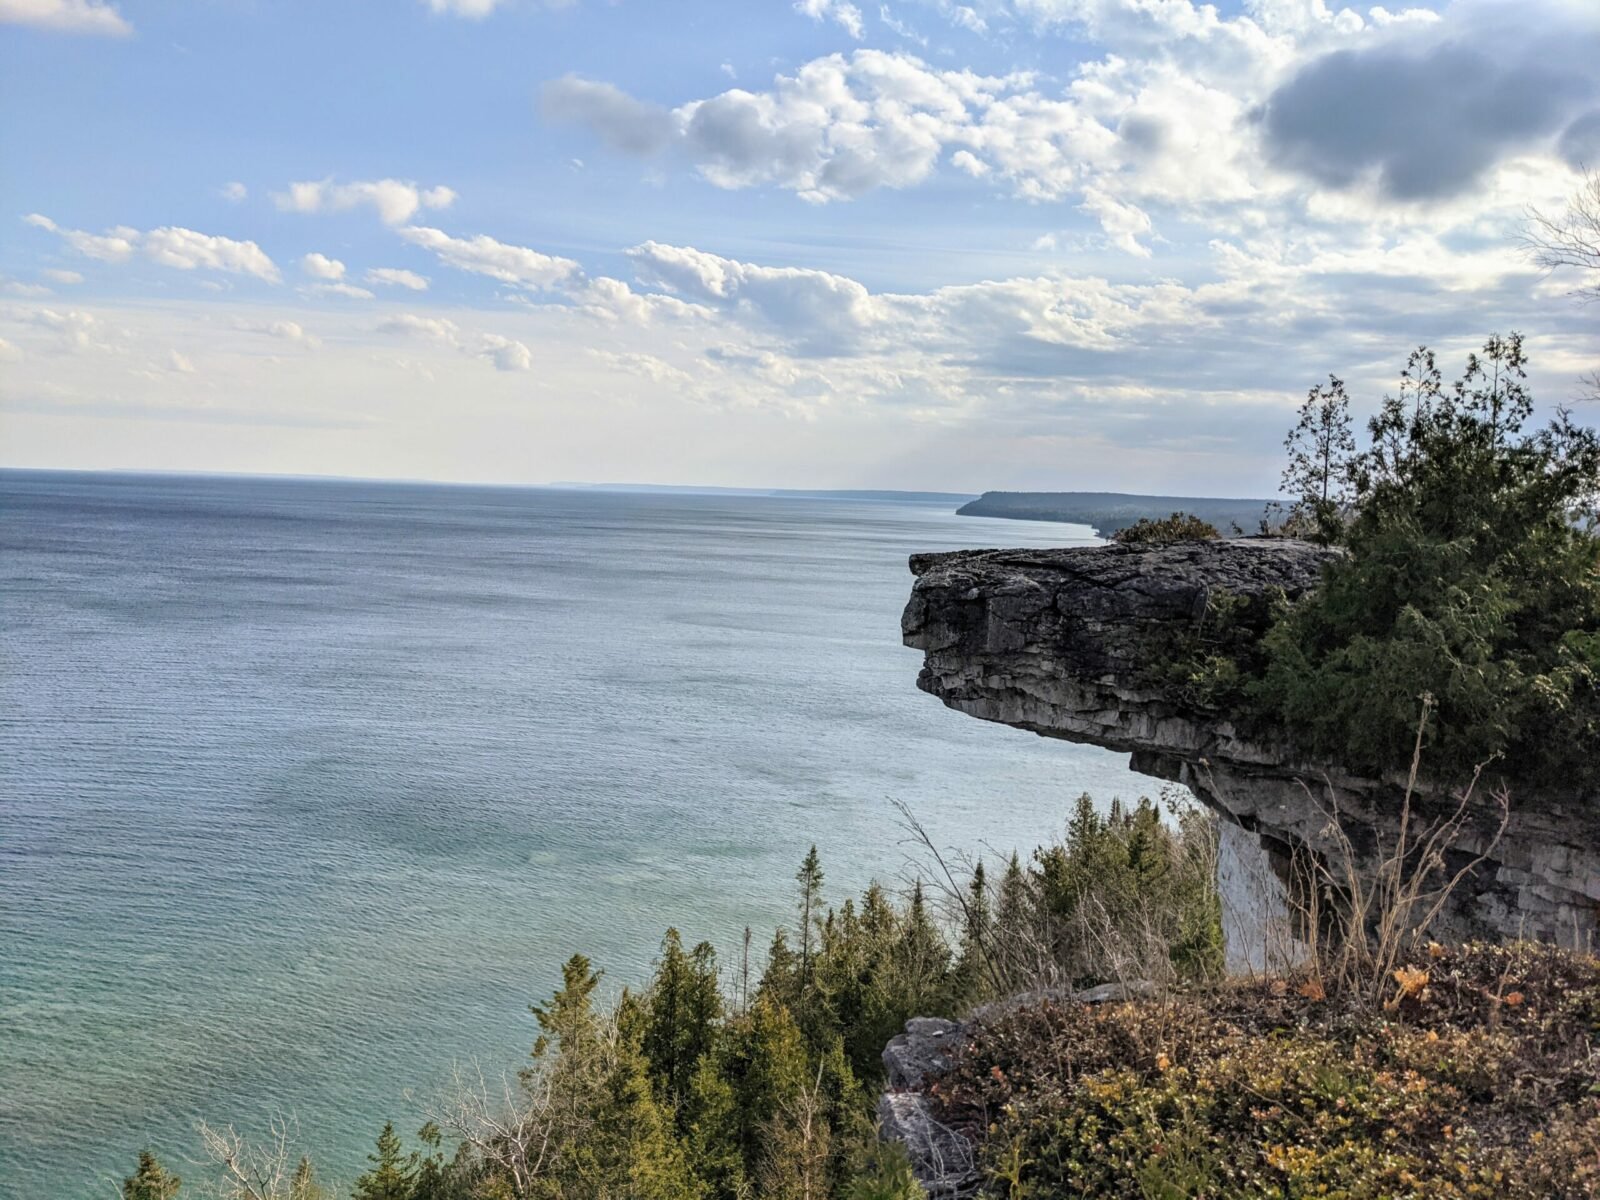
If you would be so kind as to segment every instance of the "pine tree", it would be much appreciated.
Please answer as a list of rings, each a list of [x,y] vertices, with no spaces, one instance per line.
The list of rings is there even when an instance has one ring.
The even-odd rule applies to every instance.
[[[708,943],[699,943],[690,955],[684,952],[678,930],[669,928],[662,944],[662,953],[654,980],[644,1002],[645,1015],[641,1046],[660,1094],[674,1107],[686,1099],[699,1060],[711,1051],[722,1009],[714,952]]]
[[[780,927],[775,933],[768,952],[768,961],[757,989],[757,1000],[764,996],[786,1007],[798,1003],[802,989],[801,960],[791,948],[784,930]]]
[[[626,1198],[630,1200],[695,1200],[702,1194],[675,1134],[670,1111],[657,1102],[646,1060],[636,1045],[624,1039],[596,1097],[590,1119],[588,1139],[592,1172],[580,1191],[585,1196]]]
[[[151,1150],[140,1150],[136,1172],[122,1181],[122,1195],[125,1200],[171,1200],[178,1195],[182,1179],[165,1170]]]
[[[1289,497],[1294,513],[1310,523],[1321,541],[1334,541],[1343,523],[1343,513],[1351,502],[1356,446],[1344,382],[1330,375],[1328,384],[1311,387],[1296,424],[1284,440],[1289,459],[1281,480],[1281,490]]]
[[[977,998],[989,981],[994,928],[984,866],[981,859],[975,863],[965,899],[959,961],[956,967],[956,990],[961,999],[969,1001]]]
[[[1033,908],[1032,897],[1027,876],[1022,868],[1019,855],[1013,851],[999,885],[995,911],[993,944],[1003,985],[1008,987],[1025,977],[1029,964]]]
[[[914,884],[912,894],[892,956],[902,1006],[911,1012],[926,1011],[946,1002],[950,951],[927,906],[922,882],[919,878]]]
[[[801,985],[809,987],[811,980],[813,937],[813,923],[822,906],[822,890],[824,878],[816,845],[812,844],[796,876],[799,892],[799,908],[801,931]]]
[[[725,1043],[720,1062],[721,1073],[734,1089],[739,1144],[747,1177],[761,1178],[775,1119],[809,1081],[805,1039],[789,1011],[763,991],[745,1018],[725,1032]]]
[[[351,1200],[411,1200],[413,1181],[417,1173],[418,1155],[405,1156],[402,1144],[391,1123],[386,1123],[376,1142],[376,1153],[368,1155],[373,1168],[358,1178]]]
[[[679,1116],[687,1130],[686,1143],[689,1157],[697,1174],[707,1186],[711,1200],[737,1200],[747,1194],[745,1162],[741,1137],[742,1125],[735,1088],[722,1072],[719,1064],[724,1055],[719,1052],[702,1058],[696,1066],[688,1100]]]
[[[579,1053],[593,1038],[596,1031],[596,1020],[592,1008],[592,995],[601,979],[601,973],[591,970],[590,959],[580,954],[574,954],[562,968],[563,984],[546,1004],[529,1007],[540,1026],[541,1032],[532,1051],[535,1058],[543,1058],[553,1046],[567,1052]]]

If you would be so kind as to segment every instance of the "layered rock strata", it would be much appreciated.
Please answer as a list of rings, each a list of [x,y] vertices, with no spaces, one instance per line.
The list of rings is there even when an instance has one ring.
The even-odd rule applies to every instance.
[[[970,551],[912,556],[916,580],[902,623],[905,643],[926,653],[917,685],[960,712],[1041,734],[1128,753],[1134,771],[1184,785],[1224,818],[1220,870],[1232,967],[1263,970],[1296,953],[1285,881],[1293,852],[1311,850],[1337,874],[1349,868],[1370,882],[1398,839],[1405,781],[1361,776],[1298,756],[1285,740],[1242,729],[1229,715],[1196,707],[1161,682],[1162,657],[1194,631],[1223,592],[1246,602],[1238,619],[1264,630],[1273,596],[1295,597],[1316,586],[1331,550],[1293,540],[1240,538],[1152,547],[1114,545],[1050,550]],[[1600,928],[1600,797],[1513,788],[1505,832],[1494,842],[1499,810],[1483,788],[1441,851],[1451,873],[1485,853],[1488,857],[1456,888],[1440,918],[1440,933],[1456,937],[1529,937],[1580,945]],[[1457,798],[1447,790],[1423,788],[1414,798],[1412,836],[1453,814]]]

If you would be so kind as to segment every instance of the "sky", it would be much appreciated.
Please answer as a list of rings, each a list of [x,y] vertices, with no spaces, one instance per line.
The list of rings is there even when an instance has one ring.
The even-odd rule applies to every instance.
[[[1547,407],[1571,401],[1600,353],[1600,311],[1573,300],[1577,280],[1538,271],[1518,242],[1530,207],[1557,214],[1600,154],[1600,5],[1588,0],[1456,0],[1419,8],[1333,8],[1322,0],[884,0],[0,0],[0,466],[322,474],[525,484],[575,480],[762,487],[1011,488],[1262,495],[1276,489],[1283,436],[1308,388],[1333,373],[1347,380],[1358,413],[1370,412],[1422,342],[1452,366],[1493,331],[1527,335],[1535,394]]]

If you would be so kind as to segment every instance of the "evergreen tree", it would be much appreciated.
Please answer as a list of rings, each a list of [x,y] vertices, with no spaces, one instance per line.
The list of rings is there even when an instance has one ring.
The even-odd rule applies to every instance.
[[[746,1177],[762,1178],[776,1117],[790,1104],[809,1081],[805,1041],[790,1012],[763,991],[743,1021],[726,1031],[720,1061],[721,1074],[733,1087],[738,1124],[738,1138]]]
[[[757,1000],[763,996],[787,1008],[799,1002],[802,988],[801,960],[790,947],[786,932],[780,927],[775,933],[768,952],[768,961],[757,989]]]
[[[704,1056],[697,1064],[687,1103],[680,1115],[687,1130],[686,1143],[690,1161],[707,1188],[711,1200],[738,1200],[747,1194],[745,1159],[741,1137],[742,1125],[735,1088],[719,1068],[720,1053]]]
[[[1468,778],[1475,765],[1502,755],[1491,771],[1512,781],[1582,787],[1600,778],[1600,759],[1591,752],[1600,730],[1600,546],[1590,526],[1600,485],[1600,437],[1561,412],[1542,430],[1525,430],[1532,411],[1521,338],[1492,337],[1451,388],[1440,386],[1424,351],[1412,356],[1407,372],[1412,400],[1387,399],[1369,424],[1371,442],[1356,471],[1355,514],[1342,537],[1347,553],[1326,565],[1321,586],[1284,610],[1263,640],[1265,675],[1250,687],[1259,715],[1297,739],[1304,753],[1332,756],[1351,770],[1404,770],[1409,764],[1425,694],[1432,699],[1425,739],[1425,770],[1441,783]]]
[[[182,1179],[166,1170],[151,1151],[147,1149],[139,1152],[137,1168],[133,1175],[124,1178],[121,1189],[124,1200],[171,1200],[178,1195]]]
[[[644,1001],[645,1019],[641,1045],[660,1094],[675,1107],[687,1097],[699,1060],[711,1051],[722,1012],[714,951],[708,943],[699,943],[689,955],[684,952],[678,931],[670,927],[664,940],[656,975]]]
[[[1033,900],[1028,878],[1022,867],[1019,855],[1014,850],[1008,861],[997,891],[992,942],[998,973],[1006,988],[1025,978],[1031,955]]]
[[[376,1141],[376,1152],[368,1155],[368,1161],[373,1164],[371,1169],[357,1179],[351,1200],[411,1200],[413,1182],[418,1170],[418,1156],[414,1154],[407,1156],[391,1122],[386,1124]]]
[[[592,1007],[592,996],[601,978],[601,973],[591,970],[590,960],[582,954],[574,954],[562,968],[563,983],[547,1003],[529,1007],[542,1030],[534,1045],[533,1056],[541,1059],[555,1046],[568,1053],[581,1053],[594,1038],[597,1026]]]
[[[1343,522],[1343,513],[1352,499],[1351,484],[1356,448],[1345,385],[1336,377],[1330,375],[1328,384],[1311,387],[1296,424],[1284,441],[1289,460],[1282,477],[1281,489],[1290,499],[1294,514],[1309,523],[1320,540],[1334,540]]]
[[[671,1113],[657,1101],[645,1058],[636,1045],[624,1039],[595,1099],[589,1123],[588,1178],[582,1182],[579,1194],[600,1198],[615,1197],[624,1200],[696,1200],[702,1194],[674,1132]]]
[[[985,870],[981,859],[975,863],[966,892],[959,957],[956,968],[956,992],[961,999],[969,1002],[978,998],[990,981],[992,945],[994,930]]]
[[[822,906],[822,890],[824,879],[817,848],[813,843],[796,875],[799,892],[799,909],[801,932],[801,976],[802,986],[809,986],[811,981],[811,961],[813,941],[813,923]]]

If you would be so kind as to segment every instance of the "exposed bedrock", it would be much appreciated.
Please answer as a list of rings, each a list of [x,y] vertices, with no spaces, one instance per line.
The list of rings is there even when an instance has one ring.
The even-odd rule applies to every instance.
[[[903,618],[904,640],[926,654],[917,685],[963,713],[1042,734],[1129,753],[1134,771],[1183,784],[1225,818],[1219,869],[1232,966],[1269,967],[1279,954],[1293,955],[1283,881],[1292,849],[1307,848],[1340,870],[1348,857],[1329,823],[1335,812],[1360,874],[1368,879],[1398,836],[1405,781],[1354,775],[1331,763],[1306,761],[1281,738],[1243,732],[1227,715],[1199,710],[1175,696],[1159,681],[1159,659],[1200,620],[1219,591],[1255,600],[1246,619],[1265,625],[1269,598],[1280,589],[1292,598],[1315,586],[1330,550],[1300,541],[1241,538],[1153,547],[1115,545],[1051,550],[970,551],[912,556],[911,568],[917,579]],[[1488,850],[1489,857],[1456,889],[1440,919],[1440,932],[1453,937],[1532,937],[1570,944],[1590,938],[1600,924],[1600,797],[1513,789],[1506,833],[1490,848],[1499,813],[1484,789],[1444,851],[1452,872]],[[1443,789],[1422,789],[1414,803],[1415,829],[1436,824],[1456,808],[1456,800]]]

